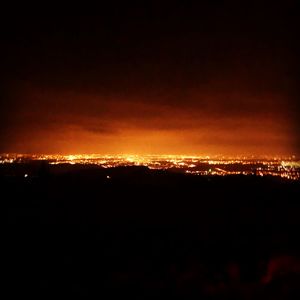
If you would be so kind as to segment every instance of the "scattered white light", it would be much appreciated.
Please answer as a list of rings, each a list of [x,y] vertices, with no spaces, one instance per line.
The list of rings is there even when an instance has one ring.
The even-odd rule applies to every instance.
[[[24,174],[24,178],[27,178],[28,176],[28,174]]]

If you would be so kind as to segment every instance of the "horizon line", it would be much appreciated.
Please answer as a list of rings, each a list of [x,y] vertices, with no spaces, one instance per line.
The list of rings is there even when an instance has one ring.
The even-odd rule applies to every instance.
[[[22,156],[53,156],[72,157],[76,160],[76,157],[118,157],[173,157],[196,158],[208,159],[213,158],[219,158],[221,157],[230,159],[231,158],[242,158],[247,159],[251,158],[253,159],[260,158],[277,159],[284,158],[295,159],[299,159],[298,155],[292,154],[262,154],[258,155],[250,154],[234,154],[230,155],[224,154],[201,154],[203,155],[195,154],[153,154],[149,153],[147,154],[125,153],[114,153],[116,154],[108,153],[75,153],[62,154],[60,153],[51,154],[43,153],[32,153],[10,152],[1,152],[0,156],[15,156],[13,155]]]

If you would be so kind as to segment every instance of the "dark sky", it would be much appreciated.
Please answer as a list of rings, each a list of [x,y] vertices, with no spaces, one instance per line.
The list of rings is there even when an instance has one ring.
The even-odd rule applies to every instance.
[[[282,155],[299,154],[297,144],[299,140],[297,120],[299,116],[298,94],[298,12],[295,1],[266,2],[254,4],[250,2],[214,1],[201,2],[206,4],[179,4],[173,1],[168,4],[137,5],[124,1],[122,5],[116,3],[96,9],[97,15],[59,14],[46,9],[33,15],[21,11],[5,17],[1,22],[1,137],[0,152],[45,153],[129,153],[133,154],[254,155]]]

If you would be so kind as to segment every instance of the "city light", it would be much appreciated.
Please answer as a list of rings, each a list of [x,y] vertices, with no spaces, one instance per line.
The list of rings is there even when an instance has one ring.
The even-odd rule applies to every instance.
[[[192,156],[174,155],[142,155],[144,156],[123,154],[117,155],[99,155],[95,154],[63,155],[36,155],[14,154],[2,154],[0,157],[0,164],[23,163],[33,161],[47,161],[51,165],[69,164],[76,165],[96,165],[103,168],[125,167],[132,166],[144,166],[150,169],[170,170],[187,174],[208,176],[245,175],[268,176],[275,176],[293,180],[300,180],[300,161],[293,156],[281,158],[277,157],[250,158],[244,157],[227,158],[223,157]],[[110,179],[109,175],[106,179]]]

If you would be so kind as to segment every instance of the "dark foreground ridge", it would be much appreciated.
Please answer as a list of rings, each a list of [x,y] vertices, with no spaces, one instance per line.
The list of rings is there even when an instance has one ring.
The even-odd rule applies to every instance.
[[[125,167],[106,169],[93,166],[66,165],[52,166],[36,163],[0,166],[2,207],[5,224],[4,246],[6,253],[8,287],[11,294],[46,296],[100,296],[106,299],[125,297],[137,299],[153,299],[170,297],[180,299],[299,299],[300,279],[299,234],[300,182],[271,177],[247,176],[197,176],[174,173],[161,170],[150,170],[144,167]]]

